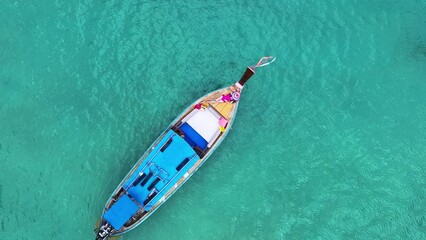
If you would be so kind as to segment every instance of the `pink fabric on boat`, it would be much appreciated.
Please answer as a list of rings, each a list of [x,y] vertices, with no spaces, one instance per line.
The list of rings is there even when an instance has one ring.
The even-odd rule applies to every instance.
[[[228,122],[225,118],[221,117],[219,120],[219,125],[225,128]]]
[[[230,94],[226,94],[228,95],[222,95],[222,101],[227,102],[228,101],[232,101],[232,95]]]
[[[201,109],[201,104],[196,104],[194,108],[197,109]]]

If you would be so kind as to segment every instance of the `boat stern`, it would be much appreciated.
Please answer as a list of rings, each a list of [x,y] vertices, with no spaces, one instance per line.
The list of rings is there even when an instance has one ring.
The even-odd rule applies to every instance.
[[[113,229],[111,225],[105,221],[101,221],[103,220],[101,218],[96,225],[94,231],[96,236],[95,240],[105,240],[109,239],[112,233]]]

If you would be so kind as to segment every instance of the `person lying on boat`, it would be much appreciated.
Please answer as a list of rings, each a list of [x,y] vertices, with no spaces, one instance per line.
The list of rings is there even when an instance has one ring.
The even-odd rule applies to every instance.
[[[216,100],[216,101],[221,102],[236,102],[238,101],[240,97],[240,93],[238,91],[234,91],[234,92],[224,95],[223,95],[217,99]]]
[[[240,97],[240,89],[235,87],[236,86],[230,86],[229,89],[232,92],[225,95],[223,93],[222,96],[216,99],[217,102],[231,102],[233,103],[238,101]]]

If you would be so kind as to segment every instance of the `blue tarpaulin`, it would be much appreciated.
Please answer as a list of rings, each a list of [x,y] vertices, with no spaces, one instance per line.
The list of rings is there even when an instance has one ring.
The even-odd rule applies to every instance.
[[[197,146],[201,149],[204,150],[207,148],[207,141],[196,131],[187,123],[185,121],[185,123],[181,125],[180,129],[185,133],[185,139],[190,145],[194,147]]]
[[[118,200],[104,215],[104,219],[109,223],[110,223],[115,230],[119,230],[137,211],[139,207],[126,195],[122,195]]]
[[[135,201],[147,211],[171,188],[176,184],[179,179],[193,166],[199,158],[189,144],[172,130],[169,130],[162,138],[159,142],[143,161],[126,183],[124,184],[124,188]],[[156,196],[148,205],[148,197],[152,190],[155,190]],[[176,169],[187,157],[190,161],[179,171]],[[146,176],[140,181],[136,180],[142,175]],[[150,190],[147,189],[151,186]],[[151,175],[149,179],[147,177]]]

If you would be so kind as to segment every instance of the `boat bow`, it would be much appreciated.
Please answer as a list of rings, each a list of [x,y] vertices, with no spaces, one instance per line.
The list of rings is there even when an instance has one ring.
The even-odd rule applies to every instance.
[[[270,56],[266,57],[262,57],[258,62],[256,65],[247,67],[247,68],[240,80],[234,85],[240,89],[242,89],[243,88],[245,83],[255,74],[256,68],[266,66],[275,61],[276,57]]]

